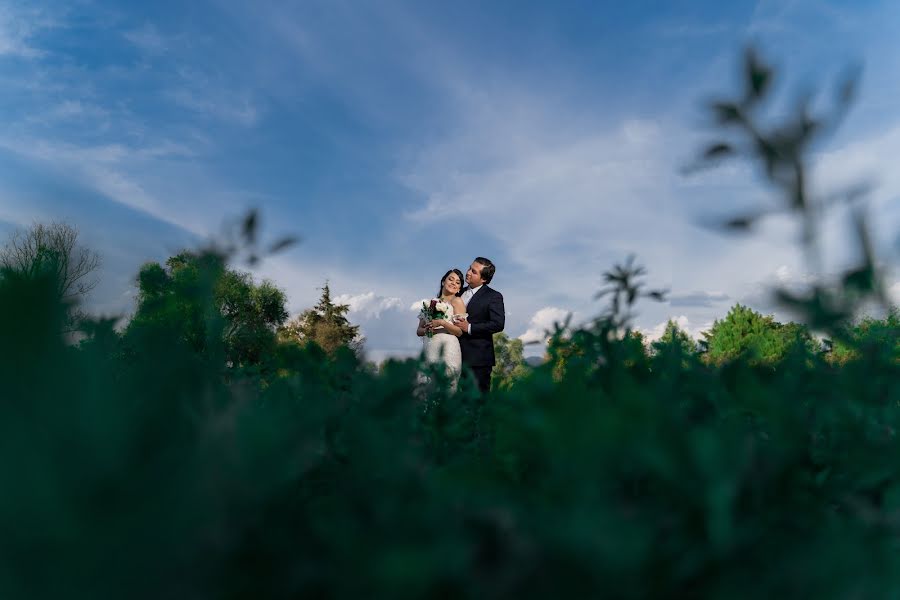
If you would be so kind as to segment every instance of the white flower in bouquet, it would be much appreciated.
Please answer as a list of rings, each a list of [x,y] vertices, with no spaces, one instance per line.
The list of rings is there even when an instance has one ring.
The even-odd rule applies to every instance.
[[[440,318],[447,319],[452,313],[452,307],[449,303],[442,301],[436,302],[435,308],[436,312],[442,315]]]
[[[429,323],[434,320],[448,320],[452,314],[452,306],[446,302],[436,299],[427,299],[422,301],[422,308],[420,311],[419,316],[425,323]],[[432,331],[428,329],[427,336],[432,338]]]

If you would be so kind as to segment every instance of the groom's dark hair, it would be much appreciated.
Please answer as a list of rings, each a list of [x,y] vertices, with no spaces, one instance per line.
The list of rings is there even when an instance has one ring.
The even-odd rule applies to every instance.
[[[485,283],[490,283],[496,271],[496,267],[489,259],[482,257],[478,257],[473,260],[482,265],[481,277]]]

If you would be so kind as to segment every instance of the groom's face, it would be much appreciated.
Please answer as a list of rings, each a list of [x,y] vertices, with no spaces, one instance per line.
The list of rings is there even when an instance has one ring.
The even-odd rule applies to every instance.
[[[471,288],[477,287],[483,284],[483,281],[481,277],[481,272],[484,266],[479,263],[473,261],[466,274],[466,283]]]

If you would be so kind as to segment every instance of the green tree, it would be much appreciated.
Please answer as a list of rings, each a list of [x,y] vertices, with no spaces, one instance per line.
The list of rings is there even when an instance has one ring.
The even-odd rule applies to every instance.
[[[137,312],[126,330],[126,335],[149,329],[165,329],[174,332],[196,352],[206,352],[213,335],[222,345],[226,360],[233,366],[257,365],[270,355],[276,344],[275,330],[288,318],[285,293],[270,282],[254,283],[250,274],[226,268],[221,258],[214,255],[183,252],[168,259],[165,267],[157,263],[148,263],[141,268],[138,278]]]
[[[349,311],[350,306],[336,303],[331,299],[330,285],[326,282],[322,290],[322,294],[318,303],[312,308],[306,310],[279,329],[279,340],[303,344],[314,342],[329,354],[333,354],[339,347],[348,347],[357,353],[362,349],[363,340],[359,333],[359,327],[350,323],[346,316]]]
[[[740,304],[735,304],[723,320],[716,320],[710,330],[703,333],[706,350],[704,357],[708,363],[719,364],[744,356],[753,362],[768,363],[778,362],[786,356],[788,352],[799,345],[812,352],[816,344],[809,332],[804,326],[794,323],[783,324],[776,321],[772,315],[766,316]]]
[[[502,331],[493,335],[496,363],[492,372],[491,382],[492,390],[509,389],[518,380],[522,378],[530,372],[530,368],[525,361],[524,354],[524,346],[522,340],[516,338],[512,339]]]
[[[61,332],[68,334],[76,333],[86,316],[78,305],[99,282],[95,275],[102,263],[100,255],[78,243],[78,230],[74,226],[60,222],[53,222],[48,224],[34,223],[31,227],[14,231],[0,250],[0,277],[32,280],[48,276],[54,283],[55,294],[65,308],[66,317],[62,323]]]
[[[651,347],[654,353],[658,355],[673,351],[674,349],[686,356],[697,353],[697,344],[689,334],[680,328],[676,322],[670,319],[667,323],[663,334],[659,339],[651,343]]]
[[[689,367],[699,356],[699,345],[688,333],[681,329],[675,321],[670,319],[667,323],[663,334],[659,339],[650,344],[650,349],[653,361],[657,367],[665,365],[671,368],[681,369]]]
[[[24,277],[32,277],[47,272],[54,274],[58,298],[65,300],[83,299],[99,282],[93,275],[101,265],[101,258],[99,254],[79,244],[78,239],[79,231],[73,226],[59,221],[47,224],[36,223],[27,229],[14,231],[0,251],[0,267]]]
[[[867,316],[847,329],[843,340],[834,340],[831,344],[830,350],[826,353],[826,358],[829,362],[842,365],[865,356],[896,362],[900,359],[900,310],[895,305],[882,320]]]
[[[635,329],[627,332],[623,337],[620,343],[622,350],[622,354],[623,364],[628,367],[638,367],[644,365],[649,357],[648,350],[648,342],[645,335],[640,331]]]
[[[230,359],[237,363],[257,363],[274,347],[276,329],[287,320],[286,297],[283,291],[268,280],[255,285],[250,273],[225,270],[217,288],[217,299],[222,315],[227,320],[223,336]]]

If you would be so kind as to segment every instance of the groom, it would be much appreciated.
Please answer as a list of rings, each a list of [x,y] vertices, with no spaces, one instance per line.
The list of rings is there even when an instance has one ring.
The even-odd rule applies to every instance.
[[[462,363],[470,368],[477,382],[478,387],[482,394],[486,394],[490,390],[491,372],[496,361],[493,343],[493,334],[500,332],[505,328],[505,308],[502,294],[488,286],[495,273],[496,267],[488,258],[476,257],[465,275],[467,285],[462,294],[468,317],[455,323],[464,331],[459,339],[462,355]]]

